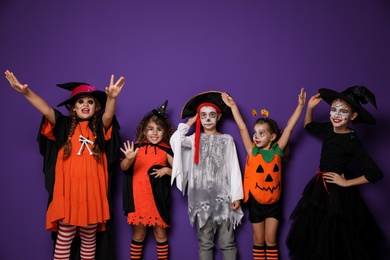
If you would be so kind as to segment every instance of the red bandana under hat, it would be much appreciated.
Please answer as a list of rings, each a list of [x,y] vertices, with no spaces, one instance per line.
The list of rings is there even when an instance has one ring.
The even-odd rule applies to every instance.
[[[197,109],[196,132],[195,130],[195,141],[194,146],[195,148],[194,163],[197,164],[199,163],[199,156],[200,148],[199,150],[200,144],[200,128],[201,124],[200,115],[200,110],[202,107],[209,106],[214,108],[219,113],[221,113],[221,109],[216,105],[212,103],[206,102],[201,104],[200,104]]]

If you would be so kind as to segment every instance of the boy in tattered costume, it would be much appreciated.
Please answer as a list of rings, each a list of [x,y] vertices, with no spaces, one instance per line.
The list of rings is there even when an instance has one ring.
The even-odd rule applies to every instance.
[[[191,226],[197,220],[197,228],[199,244],[199,259],[213,260],[214,243],[215,235],[218,234],[218,241],[224,259],[228,260],[237,258],[237,250],[234,238],[234,229],[239,224],[243,214],[240,205],[243,195],[241,172],[234,142],[232,136],[217,132],[217,123],[223,114],[231,114],[231,109],[222,101],[221,92],[211,91],[198,94],[187,102],[183,108],[181,115],[183,119],[189,117],[187,123],[180,123],[177,130],[172,136],[170,142],[175,155],[173,163],[172,176],[172,183],[176,178],[176,186],[184,193],[188,183],[188,210]],[[196,122],[196,129],[194,134],[186,136],[190,128]],[[201,124],[203,129],[201,134]]]

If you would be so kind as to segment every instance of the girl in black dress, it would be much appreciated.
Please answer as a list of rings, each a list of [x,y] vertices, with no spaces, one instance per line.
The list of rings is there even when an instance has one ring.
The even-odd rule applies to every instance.
[[[320,89],[318,94],[314,95],[307,104],[307,109],[304,122],[305,129],[312,133],[321,134],[323,138],[320,165],[316,175],[309,181],[304,190],[301,198],[291,215],[292,224],[286,242],[291,259],[330,260],[345,259],[379,259],[375,248],[384,237],[382,232],[358,191],[357,185],[368,183],[374,183],[383,177],[382,171],[364,149],[354,130],[349,127],[349,123],[376,124],[375,118],[360,105],[370,102],[376,108],[375,95],[363,86],[353,86],[340,93],[329,89]],[[330,122],[324,123],[312,122],[313,109],[324,99],[331,106],[330,113]],[[348,171],[347,164],[354,158],[360,162],[362,173],[352,173]]]

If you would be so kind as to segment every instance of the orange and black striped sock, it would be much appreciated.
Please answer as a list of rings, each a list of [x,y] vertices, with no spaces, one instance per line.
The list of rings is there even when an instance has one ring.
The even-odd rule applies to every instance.
[[[256,260],[263,260],[267,259],[265,257],[265,247],[264,245],[262,246],[253,245],[253,259]]]
[[[166,242],[158,243],[157,241],[157,250],[158,260],[168,259],[169,253],[169,245],[168,241],[164,241]]]
[[[266,259],[269,260],[278,260],[278,247],[276,246],[266,246]]]
[[[142,242],[138,242],[133,240],[131,241],[130,252],[130,259],[134,260],[138,259],[142,259],[143,241]]]

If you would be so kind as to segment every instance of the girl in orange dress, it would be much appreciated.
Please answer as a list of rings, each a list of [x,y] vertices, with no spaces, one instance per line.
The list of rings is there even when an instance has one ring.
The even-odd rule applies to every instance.
[[[71,246],[75,236],[79,234],[81,239],[80,258],[84,260],[91,259],[107,259],[107,253],[113,250],[104,247],[101,251],[106,253],[96,256],[96,241],[97,231],[105,231],[107,222],[110,218],[109,191],[109,182],[116,145],[119,151],[119,126],[115,118],[116,99],[125,83],[122,76],[114,85],[114,75],[111,76],[110,86],[103,92],[88,84],[79,82],[72,82],[56,85],[71,91],[71,98],[58,105],[67,107],[71,116],[65,116],[57,110],[51,107],[25,84],[20,83],[11,71],[6,70],[5,75],[13,88],[24,95],[27,100],[44,116],[42,121],[38,139],[40,146],[40,151],[45,158],[44,167],[46,187],[49,193],[49,202],[46,219],[46,229],[57,233],[53,259],[71,259]]]
[[[134,229],[132,241],[130,247],[131,259],[141,259],[142,255],[142,249],[148,226],[152,226],[157,245],[157,259],[168,259],[168,251],[169,245],[166,230],[169,226],[171,175],[171,167],[173,158],[173,154],[169,144],[169,140],[173,132],[173,127],[166,116],[165,112],[168,100],[161,107],[153,110],[142,119],[137,128],[136,136],[137,140],[136,143],[128,141],[124,143],[124,148],[120,148],[126,157],[121,162],[121,168],[124,172],[123,177],[123,205],[128,224],[133,225]]]

